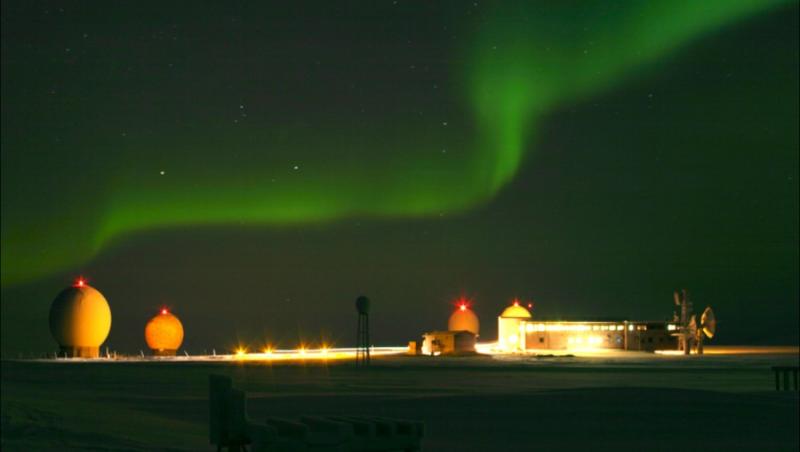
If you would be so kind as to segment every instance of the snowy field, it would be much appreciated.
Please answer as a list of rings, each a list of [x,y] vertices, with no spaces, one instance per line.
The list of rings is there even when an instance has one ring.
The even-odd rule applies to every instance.
[[[207,378],[210,373],[227,374],[247,393],[250,418],[312,414],[379,415],[423,420],[426,425],[425,450],[434,451],[599,450],[798,450],[798,393],[775,392],[771,365],[798,365],[798,348],[716,348],[710,348],[705,356],[681,356],[639,353],[605,353],[570,356],[482,356],[451,358],[380,356],[367,370],[355,368],[351,360],[186,359],[182,360],[2,361],[2,450],[212,450],[207,441]]]

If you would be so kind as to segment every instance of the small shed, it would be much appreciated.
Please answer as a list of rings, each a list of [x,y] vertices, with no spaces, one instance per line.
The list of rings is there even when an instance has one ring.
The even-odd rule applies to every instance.
[[[434,356],[451,354],[470,353],[475,353],[476,336],[473,332],[467,331],[431,331],[423,334],[422,354]]]

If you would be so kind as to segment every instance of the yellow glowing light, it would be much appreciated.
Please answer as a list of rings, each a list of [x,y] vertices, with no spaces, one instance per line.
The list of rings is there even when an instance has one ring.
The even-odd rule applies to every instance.
[[[508,337],[507,341],[511,344],[517,344],[518,342],[518,338],[516,335],[512,335]]]
[[[230,355],[226,355],[228,359],[239,361],[267,361],[271,363],[276,362],[298,360],[306,361],[311,360],[318,360],[322,361],[355,359],[357,351],[352,348],[335,348],[328,344],[323,344],[318,348],[308,348],[305,344],[298,348],[290,350],[284,349],[278,349],[272,346],[266,346],[253,353],[249,352],[246,347],[242,346],[234,349]],[[408,349],[405,347],[373,347],[371,354],[376,356],[383,355],[391,355],[405,353]]]

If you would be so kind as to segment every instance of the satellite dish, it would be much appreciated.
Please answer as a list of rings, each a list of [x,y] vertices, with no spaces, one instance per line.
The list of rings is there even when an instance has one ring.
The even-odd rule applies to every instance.
[[[367,297],[362,295],[357,298],[356,303],[356,307],[357,311],[361,314],[368,314],[370,305],[370,301]]]
[[[701,317],[700,325],[705,336],[711,339],[715,335],[716,329],[716,319],[713,310],[709,307],[707,307],[702,314]]]

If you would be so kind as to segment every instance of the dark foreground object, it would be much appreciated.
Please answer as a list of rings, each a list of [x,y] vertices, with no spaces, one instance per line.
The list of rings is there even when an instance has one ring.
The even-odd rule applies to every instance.
[[[247,414],[261,423],[275,414],[295,420],[310,414],[323,417],[354,416],[418,419],[425,424],[424,450],[441,452],[456,451],[609,450],[614,451],[662,450],[701,451],[798,450],[798,392],[775,391],[771,366],[797,364],[797,356],[728,358],[705,355],[702,360],[679,357],[617,362],[571,358],[548,361],[531,359],[533,365],[523,367],[470,358],[443,360],[411,358],[386,363],[376,358],[368,369],[358,369],[351,363],[332,365],[277,365],[226,363],[70,363],[1,362],[2,420],[0,451],[56,450],[215,450],[209,445],[208,374],[230,376],[236,387],[247,392]]]
[[[800,367],[796,366],[774,366],[772,368],[775,378],[775,388],[777,392],[782,390],[787,391],[791,390],[798,391],[798,372]],[[790,380],[791,379],[792,385],[790,388]]]
[[[372,452],[397,451],[413,452],[421,450],[421,439],[423,435],[423,424],[419,422],[375,417],[329,416],[302,416],[298,421],[269,416],[264,424],[248,419],[246,405],[246,395],[243,391],[233,388],[231,378],[219,375],[209,375],[209,440],[220,450],[224,447],[231,451],[245,450],[248,445],[252,447],[252,452],[267,451],[310,451]]]

